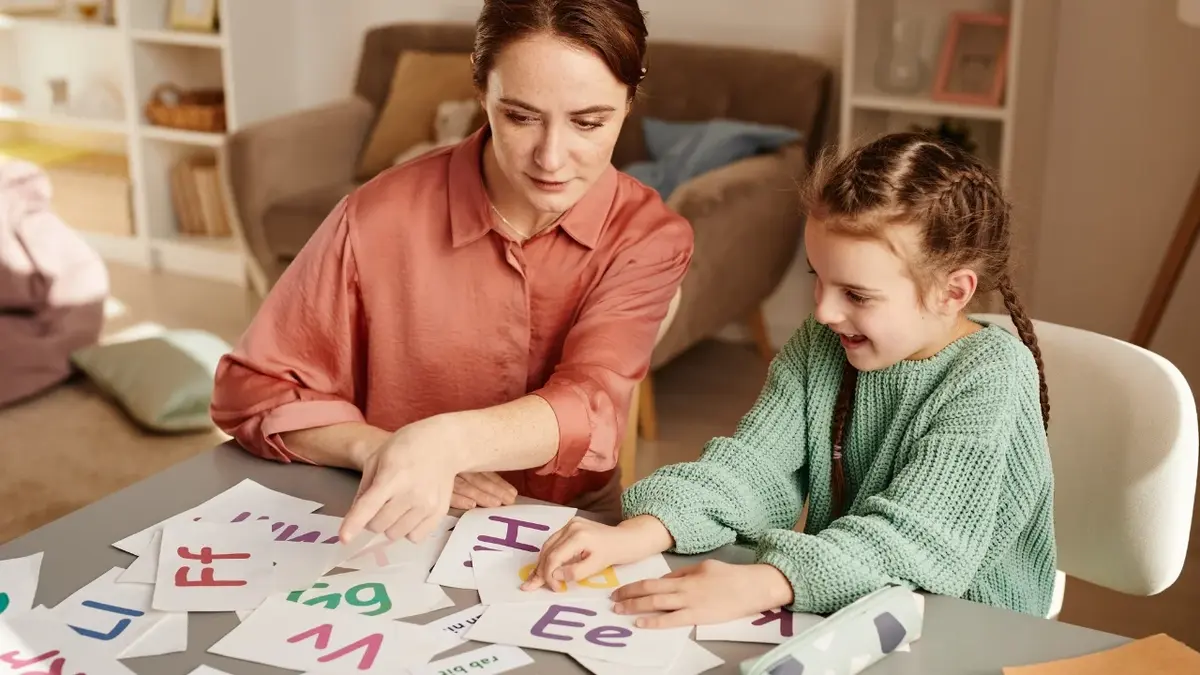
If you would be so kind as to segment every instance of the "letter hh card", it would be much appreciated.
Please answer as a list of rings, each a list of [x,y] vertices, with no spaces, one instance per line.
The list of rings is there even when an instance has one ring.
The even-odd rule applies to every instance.
[[[673,663],[689,637],[691,626],[668,629],[641,629],[634,626],[635,616],[614,614],[611,610],[612,601],[565,601],[558,602],[525,602],[490,606],[465,636],[469,640],[560,652],[622,664],[663,668]]]
[[[612,592],[621,586],[644,579],[659,578],[671,571],[663,555],[658,554],[634,563],[610,567],[588,578],[576,581],[556,583],[554,589],[545,586],[533,591],[524,591],[520,587],[536,567],[539,553],[518,551],[495,552],[491,551],[473,552],[473,564],[481,603],[487,605],[515,602],[540,601],[554,601],[568,598],[601,600],[608,599]]]
[[[572,655],[574,659],[595,675],[698,675],[724,664],[724,660],[689,639],[674,662],[667,668],[648,666],[634,666],[604,661],[598,659]]]
[[[227,611],[256,608],[274,589],[271,534],[267,523],[260,521],[243,523],[213,523],[197,522],[173,523],[164,528],[158,569],[152,604],[153,608],[168,611]]]
[[[198,505],[115,542],[113,546],[130,554],[139,555],[145,551],[155,530],[161,529],[169,523],[182,522],[207,521],[240,522],[259,519],[278,518],[291,514],[312,512],[322,507],[320,502],[301,499],[266,487],[250,479],[243,479],[241,482]]]
[[[171,614],[152,608],[153,587],[143,584],[116,583],[123,569],[115,566],[69,596],[50,611],[53,616],[66,624],[78,634],[94,642],[99,651],[114,659],[126,657],[126,651]]]
[[[421,626],[296,604],[273,596],[209,649],[211,653],[291,670],[318,672],[397,673],[409,667],[428,663],[443,638],[434,631]]]
[[[435,530],[421,542],[415,544],[406,538],[390,541],[384,534],[378,534],[356,555],[338,565],[350,569],[364,570],[398,565],[422,567],[426,576],[435,563],[451,536],[452,531],[459,519],[455,516],[445,515]]]
[[[532,664],[534,660],[523,650],[518,647],[506,645],[488,645],[482,648],[466,652],[419,667],[409,669],[409,675],[445,675],[462,673],[473,675],[493,675]]]
[[[543,505],[514,505],[492,508],[478,508],[467,511],[459,520],[427,580],[430,583],[462,589],[477,589],[472,563],[472,552],[476,550],[513,550],[536,553],[549,536],[564,526],[577,512],[575,508]]]
[[[754,615],[718,624],[696,626],[696,641],[722,641],[770,644],[780,644],[821,622],[823,617],[813,614],[795,613],[782,609],[775,609],[758,613]]]
[[[40,569],[44,554],[40,552],[31,555],[12,559],[0,560],[0,617],[9,617],[28,612],[32,609],[40,576]]]

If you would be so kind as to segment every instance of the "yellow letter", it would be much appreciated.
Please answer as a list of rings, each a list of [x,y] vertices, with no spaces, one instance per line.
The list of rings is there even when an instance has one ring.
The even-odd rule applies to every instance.
[[[600,573],[594,576],[577,582],[580,586],[599,589],[606,588],[613,588],[619,586],[619,581],[612,567],[610,566]]]

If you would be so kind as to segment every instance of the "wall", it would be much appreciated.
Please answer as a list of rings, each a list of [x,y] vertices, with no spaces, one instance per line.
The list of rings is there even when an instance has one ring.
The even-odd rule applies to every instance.
[[[1079,326],[1122,338],[1129,338],[1200,168],[1200,30],[1177,20],[1174,1],[1130,2],[1123,0],[1062,0],[1046,161],[1046,178],[1033,309],[1038,318]],[[1195,385],[1200,385],[1200,353],[1195,340],[1200,321],[1200,253],[1194,253],[1153,347],[1176,362]]]
[[[651,39],[765,47],[792,50],[817,57],[835,67],[841,62],[844,0],[642,0],[640,5],[647,16]],[[391,22],[445,20],[474,22],[483,0],[439,0],[432,2],[411,2],[391,0],[355,0],[349,4],[327,0],[296,0],[303,7],[295,12],[301,72],[297,97],[305,108],[348,95],[352,84],[361,37],[370,26]],[[808,276],[805,272],[801,254],[777,293],[767,303],[767,322],[775,343],[780,345],[802,321],[812,302]],[[725,335],[738,338],[744,333],[736,328]],[[305,44],[319,44],[319,49],[305,49]]]

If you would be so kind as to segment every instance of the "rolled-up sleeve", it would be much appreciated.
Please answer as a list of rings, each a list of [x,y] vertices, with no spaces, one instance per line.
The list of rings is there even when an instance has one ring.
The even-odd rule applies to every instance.
[[[548,401],[556,416],[559,429],[559,445],[556,457],[536,471],[542,475],[574,476],[580,471],[606,471],[616,466],[633,393],[638,382],[646,375],[661,324],[692,260],[693,234],[689,223],[671,212],[641,241],[618,254],[612,267],[585,301],[578,319],[565,340],[562,357],[546,384],[532,393]]]
[[[220,360],[215,376],[210,414],[215,424],[238,441],[248,452],[280,462],[308,461],[287,449],[280,435],[290,431],[363,420],[355,375],[362,371],[361,296],[351,236],[349,199],[343,199],[331,212],[273,288],[234,350]]]

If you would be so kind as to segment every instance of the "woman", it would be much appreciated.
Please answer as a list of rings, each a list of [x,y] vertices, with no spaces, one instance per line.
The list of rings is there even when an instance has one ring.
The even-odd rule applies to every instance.
[[[611,153],[644,74],[645,24],[636,0],[487,0],[478,20],[473,62],[474,81],[489,124],[462,143],[388,170],[340,202],[278,282],[238,346],[218,367],[212,409],[213,420],[251,452],[272,460],[307,462],[362,471],[361,485],[340,533],[349,540],[364,529],[420,542],[449,509],[508,504],[519,494],[620,517],[617,453],[633,388],[646,371],[660,322],[691,261],[691,228],[651,190],[611,167]]]

